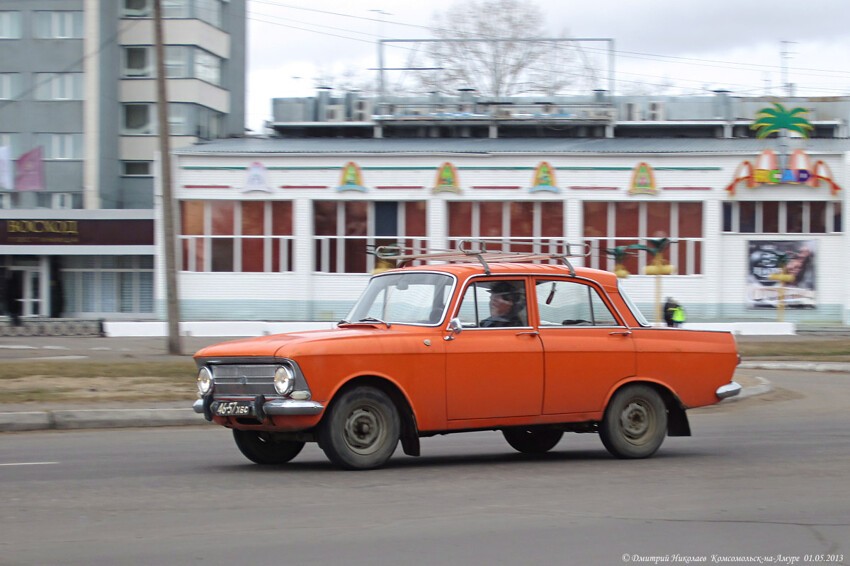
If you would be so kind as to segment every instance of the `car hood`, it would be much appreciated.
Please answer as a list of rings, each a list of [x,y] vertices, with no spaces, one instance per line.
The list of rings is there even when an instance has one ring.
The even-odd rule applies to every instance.
[[[354,327],[314,330],[232,340],[204,347],[195,354],[195,358],[293,357],[302,354],[317,354],[336,351],[339,347],[351,350],[352,340],[364,339],[373,340],[376,334],[384,334],[388,329],[383,325],[363,325]],[[400,327],[393,326],[393,331]]]

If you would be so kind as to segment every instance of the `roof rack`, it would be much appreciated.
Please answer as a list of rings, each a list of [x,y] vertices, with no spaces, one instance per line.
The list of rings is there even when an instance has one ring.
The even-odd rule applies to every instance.
[[[575,277],[575,270],[569,260],[570,257],[586,257],[590,255],[590,247],[588,243],[572,244],[564,240],[547,239],[545,246],[559,251],[555,253],[512,251],[504,251],[500,249],[488,249],[488,245],[503,247],[512,245],[531,246],[535,242],[524,242],[476,239],[464,239],[458,241],[456,250],[439,250],[417,251],[413,248],[400,245],[387,245],[377,247],[374,252],[377,258],[396,262],[396,267],[402,267],[413,261],[441,261],[451,263],[467,263],[478,262],[483,266],[487,275],[491,274],[488,262],[523,262],[560,260],[569,270],[571,275]]]

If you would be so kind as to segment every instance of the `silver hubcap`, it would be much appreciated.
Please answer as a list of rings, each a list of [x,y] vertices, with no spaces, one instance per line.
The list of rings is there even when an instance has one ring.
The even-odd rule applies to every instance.
[[[620,417],[620,422],[623,430],[627,438],[633,441],[643,439],[651,429],[653,424],[653,416],[650,408],[638,401],[632,401],[623,410]]]
[[[345,422],[344,433],[346,443],[351,450],[359,454],[369,454],[375,452],[381,445],[386,434],[386,428],[382,414],[369,406],[363,406],[355,409],[349,414]]]

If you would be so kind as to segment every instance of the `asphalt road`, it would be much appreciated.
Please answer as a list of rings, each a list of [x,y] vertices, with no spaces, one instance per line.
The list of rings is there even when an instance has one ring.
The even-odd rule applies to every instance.
[[[569,435],[545,458],[515,454],[497,433],[483,432],[424,439],[420,459],[397,454],[386,468],[367,472],[342,472],[330,465],[316,445],[309,445],[290,465],[266,469],[249,463],[238,453],[227,430],[209,425],[195,427],[6,433],[0,439],[0,565],[87,565],[280,564],[461,565],[589,564],[662,563],[712,563],[731,558],[761,559],[763,563],[850,563],[850,410],[850,374],[770,372],[769,378],[777,388],[769,394],[690,412],[694,438],[668,438],[654,459],[621,462],[608,456],[596,435]]]

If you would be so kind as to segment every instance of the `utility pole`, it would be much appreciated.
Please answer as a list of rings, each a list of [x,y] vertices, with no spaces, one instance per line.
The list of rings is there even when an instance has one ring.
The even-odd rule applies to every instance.
[[[793,54],[788,51],[788,46],[797,42],[783,40],[781,43],[781,63],[782,85],[786,90],[786,94],[789,98],[794,96],[794,91],[793,86],[788,77],[788,66],[787,62]]]
[[[163,243],[165,255],[165,267],[168,337],[168,353],[176,355],[182,354],[179,326],[179,304],[175,257],[176,253],[174,219],[174,202],[172,192],[170,148],[170,135],[168,119],[168,101],[166,89],[166,79],[164,57],[164,44],[161,0],[154,0],[154,33],[155,37],[158,132],[160,147],[161,182],[163,227]]]

